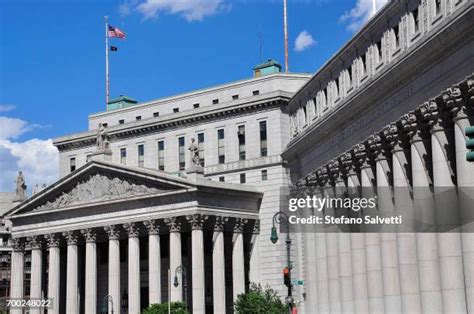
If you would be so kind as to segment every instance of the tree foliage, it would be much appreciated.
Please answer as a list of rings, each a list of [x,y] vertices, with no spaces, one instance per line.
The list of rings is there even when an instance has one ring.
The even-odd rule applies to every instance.
[[[160,304],[153,304],[143,311],[142,314],[168,314],[168,303],[164,303]],[[190,313],[186,310],[186,307],[184,303],[180,302],[171,302],[171,314],[186,314]]]
[[[238,295],[236,302],[234,304],[235,312],[239,314],[261,314],[265,313],[272,314],[284,314],[288,313],[287,307],[281,300],[276,291],[267,286],[264,288],[259,284],[252,283],[248,292],[247,293]]]

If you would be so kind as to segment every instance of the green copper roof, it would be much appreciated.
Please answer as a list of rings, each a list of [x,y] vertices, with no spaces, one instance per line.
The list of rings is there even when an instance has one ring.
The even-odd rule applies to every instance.
[[[107,103],[107,111],[125,108],[132,106],[138,103],[139,102],[129,97],[124,95],[120,95],[119,97],[111,100]]]
[[[124,102],[131,103],[135,104],[139,102],[125,95],[121,95],[117,98],[109,100],[108,104],[110,104],[120,102]]]
[[[253,68],[253,70],[263,69],[264,68],[271,67],[273,66],[278,68],[281,69],[281,65],[279,63],[272,59],[268,59],[268,61],[264,63],[258,65]]]

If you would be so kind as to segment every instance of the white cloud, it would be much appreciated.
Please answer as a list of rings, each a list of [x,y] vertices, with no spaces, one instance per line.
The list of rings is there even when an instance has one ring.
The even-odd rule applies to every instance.
[[[0,104],[0,112],[6,112],[11,111],[15,109],[15,106],[14,105],[6,104]]]
[[[216,14],[221,9],[227,7],[223,4],[223,0],[144,0],[146,1],[138,5],[137,10],[144,15],[145,20],[156,17],[161,11],[170,14],[175,14],[182,15],[188,21],[201,21],[204,17]]]
[[[301,32],[300,32],[295,41],[295,45],[294,50],[298,52],[300,52],[316,44],[317,43],[313,38],[311,34],[310,34],[305,30]]]
[[[372,17],[373,13],[373,0],[357,0],[356,5],[351,10],[347,11],[341,16],[340,21],[343,23],[348,23],[346,28],[352,32],[357,31],[368,19]],[[385,5],[389,0],[376,0],[376,9],[377,11]]]
[[[0,191],[14,191],[14,183],[18,170],[22,170],[27,181],[29,192],[37,184],[50,184],[57,180],[59,167],[59,154],[51,139],[43,140],[36,138],[21,142],[14,140],[27,132],[41,126],[33,124],[30,124],[26,121],[20,119],[0,116]]]

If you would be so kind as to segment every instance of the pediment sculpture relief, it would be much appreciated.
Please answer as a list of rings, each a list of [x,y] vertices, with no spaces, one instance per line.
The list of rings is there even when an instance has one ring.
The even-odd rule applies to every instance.
[[[125,180],[116,177],[112,178],[105,175],[98,174],[94,174],[87,179],[79,183],[71,190],[63,193],[55,199],[35,208],[34,210],[45,210],[84,204],[101,201],[112,200],[136,196],[159,193],[166,190],[150,187]]]

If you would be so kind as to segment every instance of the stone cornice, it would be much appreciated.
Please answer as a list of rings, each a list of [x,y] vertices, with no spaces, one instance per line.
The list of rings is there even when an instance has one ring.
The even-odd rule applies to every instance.
[[[176,115],[169,115],[158,118],[141,121],[125,125],[112,126],[106,129],[112,142],[120,139],[141,136],[188,125],[207,122],[218,119],[222,119],[229,116],[247,114],[262,110],[268,110],[274,108],[282,108],[288,101],[292,94],[287,92],[279,91],[266,94],[264,98],[260,98],[237,105],[233,104],[217,107],[203,107],[199,113],[194,111],[185,111]],[[67,136],[56,138],[53,143],[60,151],[74,149],[95,145],[96,141],[96,129]]]

